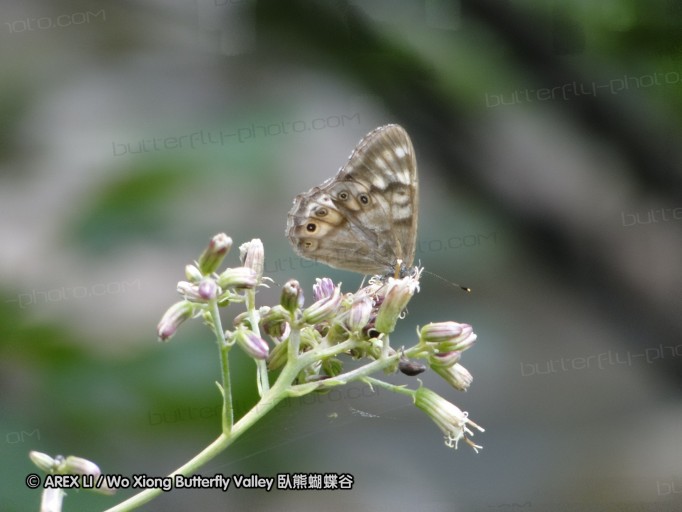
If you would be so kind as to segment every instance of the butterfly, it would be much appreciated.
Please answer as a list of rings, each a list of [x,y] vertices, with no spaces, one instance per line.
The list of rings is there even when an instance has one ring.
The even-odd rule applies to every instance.
[[[418,213],[418,186],[416,157],[412,143],[406,131],[396,123],[375,128],[359,142],[346,163],[334,177],[294,198],[293,205],[288,215],[286,234],[296,253],[305,258],[322,262],[333,267],[369,275],[381,274],[402,277],[411,271],[415,254]]]

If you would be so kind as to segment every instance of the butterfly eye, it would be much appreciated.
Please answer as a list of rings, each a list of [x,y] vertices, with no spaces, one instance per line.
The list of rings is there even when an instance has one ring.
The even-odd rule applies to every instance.
[[[366,205],[369,204],[370,200],[368,195],[364,193],[363,193],[359,195],[358,198],[362,204]]]
[[[324,217],[328,214],[328,210],[325,208],[319,208],[315,213],[316,216],[320,217]]]
[[[343,201],[347,201],[349,198],[349,194],[347,191],[343,191],[338,194],[338,199],[342,200]]]
[[[311,222],[306,225],[306,231],[310,233],[314,233],[317,229],[317,224]]]

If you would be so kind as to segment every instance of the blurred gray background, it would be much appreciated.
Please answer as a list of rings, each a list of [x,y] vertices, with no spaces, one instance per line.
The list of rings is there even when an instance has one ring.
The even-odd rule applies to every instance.
[[[286,279],[299,278],[310,300],[315,277],[330,276],[354,291],[362,277],[296,258],[283,233],[292,197],[333,175],[365,132],[390,121],[402,124],[412,136],[419,164],[421,195],[418,258],[428,271],[474,289],[467,295],[428,274],[392,340],[395,346],[414,344],[416,326],[450,319],[472,324],[480,338],[461,361],[475,376],[468,393],[456,393],[429,372],[422,379],[487,429],[474,438],[485,450],[447,450],[437,427],[405,398],[359,385],[284,403],[232,447],[201,469],[200,474],[350,473],[356,478],[352,491],[173,491],[144,506],[142,510],[388,510],[673,511],[682,508],[682,314],[682,3],[670,0],[485,0],[253,1],[249,0],[65,1],[4,1],[0,7],[0,293],[0,511],[39,510],[39,493],[26,488],[30,450],[91,458],[108,474],[164,476],[205,447],[220,431],[219,363],[212,335],[198,324],[186,327],[168,344],[157,344],[154,329],[162,313],[177,297],[174,286],[213,234],[225,231],[237,245],[257,236],[265,243],[266,271],[278,284],[258,295],[260,304],[274,304]],[[105,510],[133,493],[123,491],[113,498],[70,490],[63,510]],[[252,363],[244,358],[234,378],[241,414],[256,401]],[[398,374],[390,382],[416,387],[417,380]],[[225,311],[227,326],[236,310]],[[237,265],[237,250],[226,263]]]

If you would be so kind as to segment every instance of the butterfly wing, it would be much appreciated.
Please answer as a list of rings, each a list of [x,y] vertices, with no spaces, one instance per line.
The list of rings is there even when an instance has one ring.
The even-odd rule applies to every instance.
[[[303,257],[324,262],[331,266],[367,274],[392,273],[399,258],[407,266],[411,266],[414,259],[418,214],[418,187],[416,159],[411,141],[405,130],[397,125],[387,125],[375,129],[363,138],[351,155],[346,165],[332,178],[307,192],[296,197],[288,218],[287,235],[296,252]]]

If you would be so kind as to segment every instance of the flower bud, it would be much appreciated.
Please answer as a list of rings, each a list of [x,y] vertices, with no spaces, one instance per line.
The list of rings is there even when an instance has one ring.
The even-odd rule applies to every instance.
[[[343,371],[343,365],[342,361],[336,358],[329,358],[322,361],[322,368],[328,377],[334,377],[341,374]]]
[[[466,326],[461,335],[451,341],[442,343],[437,346],[439,351],[443,352],[454,351],[464,351],[472,347],[478,337],[472,330],[471,326]]]
[[[243,324],[245,328],[251,329],[252,327],[250,321],[250,314],[248,311],[244,311],[233,318],[233,327],[238,327]]]
[[[451,321],[441,322],[430,323],[421,328],[420,335],[421,341],[425,343],[439,343],[447,341],[460,335],[462,331],[462,324]]]
[[[420,339],[422,343],[428,343],[436,345],[440,352],[464,351],[472,346],[477,337],[472,328],[469,324],[448,321],[428,324],[421,328]]]
[[[101,470],[95,463],[83,458],[74,456],[68,456],[65,460],[64,468],[66,473],[71,474],[86,475],[90,475],[97,477],[101,474]]]
[[[164,314],[157,327],[157,333],[160,341],[167,341],[173,336],[181,324],[192,316],[193,312],[193,308],[191,303],[185,300],[173,304]]]
[[[316,302],[317,301],[330,296],[333,294],[336,287],[331,279],[327,277],[321,279],[316,277],[316,282],[313,286],[313,296]]]
[[[237,329],[235,336],[237,344],[249,355],[255,359],[259,359],[263,360],[267,359],[269,352],[269,347],[266,341],[265,341],[251,331],[246,329]]]
[[[185,270],[185,275],[188,281],[195,283],[200,281],[203,277],[201,273],[198,268],[194,265],[186,265]]]
[[[340,287],[336,286],[331,296],[324,298],[319,300],[303,311],[303,321],[309,324],[318,324],[332,317],[337,311],[342,301],[342,296],[340,291]]]
[[[260,239],[255,239],[245,243],[240,246],[240,260],[243,266],[252,269],[255,273],[257,282],[260,283],[263,274],[264,264],[264,248]]]
[[[194,283],[186,281],[179,281],[176,288],[179,293],[187,300],[195,302],[206,302],[200,295],[198,285]]]
[[[274,338],[282,338],[285,334],[287,330],[289,315],[288,314],[281,305],[277,305],[261,314],[261,322],[260,324],[263,332]]]
[[[348,314],[346,321],[346,325],[350,332],[356,332],[360,331],[369,323],[371,316],[373,307],[372,304],[372,298],[365,296],[353,303]]]
[[[253,269],[246,267],[237,267],[235,268],[227,268],[218,278],[217,283],[222,289],[233,288],[252,288],[256,286],[257,282],[257,277],[255,272]]]
[[[214,279],[210,278],[205,278],[198,284],[198,295],[204,300],[211,300],[216,298],[218,294],[218,288],[216,283]]]
[[[377,314],[375,328],[380,332],[388,334],[394,330],[397,321],[410,299],[418,288],[418,281],[409,275],[408,277],[400,279],[389,278],[385,295]]]
[[[299,283],[295,280],[289,280],[284,285],[282,289],[281,304],[286,311],[293,313],[297,308],[302,307],[304,300],[303,293]]]
[[[37,467],[46,472],[49,472],[53,470],[59,462],[58,460],[44,453],[36,451],[30,451],[29,456],[31,460]]]
[[[284,365],[287,361],[288,355],[288,340],[287,340],[275,345],[269,354],[267,367],[269,371],[277,369]]]
[[[300,333],[299,352],[302,353],[309,350],[314,350],[319,345],[322,340],[322,336],[318,330],[314,327],[309,326],[301,329]]]
[[[465,391],[470,387],[473,377],[467,369],[458,363],[448,367],[444,366],[432,366],[433,371],[440,375],[444,380],[454,388],[460,391]]]
[[[198,267],[203,275],[208,275],[216,271],[222,262],[225,256],[229,251],[232,245],[232,239],[223,233],[221,233],[214,236],[207,247],[199,258],[198,263]]]
[[[450,351],[452,352],[437,353],[429,355],[429,364],[432,368],[437,367],[449,367],[454,365],[460,360],[461,356],[461,351]]]
[[[415,391],[414,398],[415,405],[426,413],[432,419],[445,435],[447,446],[456,448],[459,440],[463,438],[476,452],[481,447],[468,440],[464,434],[474,435],[468,427],[470,425],[484,432],[484,430],[472,421],[468,419],[468,414],[462,411],[457,407],[436,393],[422,386]]]

